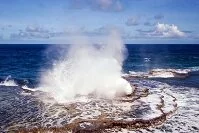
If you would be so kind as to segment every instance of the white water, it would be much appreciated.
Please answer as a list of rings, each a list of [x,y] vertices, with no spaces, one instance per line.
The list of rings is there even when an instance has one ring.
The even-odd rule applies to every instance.
[[[121,38],[118,32],[114,30],[110,34],[104,42],[106,43],[101,48],[97,48],[90,43],[89,39],[85,37],[75,38],[72,42],[71,48],[69,50],[64,56],[64,59],[55,64],[53,68],[42,74],[40,88],[44,91],[48,92],[52,96],[54,97],[57,102],[66,102],[75,98],[75,96],[79,94],[82,95],[87,95],[93,92],[97,97],[101,97],[112,98],[118,93],[124,93],[129,94],[133,91],[129,83],[121,77],[122,73],[122,65],[125,58],[124,54],[126,50]]]
[[[32,92],[37,91],[37,89],[31,88],[26,85],[24,85],[20,87],[23,88],[21,89],[32,91]]]
[[[176,77],[176,74],[186,74],[184,75],[188,74],[187,75],[191,72],[195,70],[196,69],[153,69],[147,72],[141,72],[129,71],[129,74],[125,74],[122,76],[126,77],[131,76],[138,77],[157,78],[171,78]]]
[[[1,82],[0,83],[1,86],[18,86],[15,82],[15,81],[11,79],[11,76],[7,76],[5,80]]]

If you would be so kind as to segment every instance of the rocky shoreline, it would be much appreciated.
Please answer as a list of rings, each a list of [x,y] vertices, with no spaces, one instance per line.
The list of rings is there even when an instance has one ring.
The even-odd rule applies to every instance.
[[[182,70],[178,69],[153,69],[148,72],[131,72],[130,70],[129,74],[126,74],[122,76],[126,79],[137,78],[148,78],[146,79],[151,78],[187,78],[190,74],[191,70],[187,69]]]
[[[53,132],[57,133],[70,132],[78,133],[95,132],[108,132],[119,131],[123,128],[128,129],[138,129],[143,128],[152,127],[163,124],[167,119],[169,117],[176,111],[178,107],[176,101],[177,100],[173,95],[168,93],[164,91],[164,87],[160,89],[158,93],[150,90],[146,88],[140,87],[136,85],[131,85],[135,90],[131,95],[118,97],[113,100],[105,99],[97,99],[90,97],[88,102],[84,103],[74,103],[67,105],[61,105],[67,112],[69,117],[68,123],[60,127],[58,125],[57,127],[52,125],[48,127],[47,126],[28,129],[26,128],[19,128],[18,132],[23,133],[30,132],[34,133],[41,132]],[[165,102],[165,98],[169,97],[172,103]],[[155,100],[152,98],[149,97],[155,97]],[[154,101],[150,101],[151,98]]]

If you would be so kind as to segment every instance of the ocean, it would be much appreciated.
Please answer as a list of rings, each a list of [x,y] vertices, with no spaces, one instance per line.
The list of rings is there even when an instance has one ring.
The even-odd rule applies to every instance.
[[[139,131],[146,132],[199,132],[199,125],[198,127],[199,119],[199,45],[185,44],[182,45],[178,44],[144,44],[140,45],[132,44],[127,44],[126,47],[128,52],[126,55],[126,59],[123,64],[123,73],[126,74],[134,73],[138,75],[140,73],[146,73],[150,71],[159,69],[164,70],[172,69],[173,70],[188,70],[189,74],[186,78],[167,77],[167,78],[160,76],[141,79],[141,78],[129,80],[132,82],[157,91],[159,86],[164,86],[172,95],[176,97],[178,105],[178,109],[172,116],[167,119],[165,123],[160,126],[154,127],[150,127],[147,129],[139,129]],[[50,118],[49,114],[48,120],[43,118],[40,108],[44,106],[39,103],[39,104],[34,96],[28,94],[26,95],[21,88],[23,87],[32,88],[37,88],[40,82],[40,77],[47,69],[51,68],[56,60],[59,60],[62,53],[67,51],[68,45],[57,48],[53,45],[47,44],[27,44],[29,45],[19,44],[15,45],[11,44],[1,44],[0,47],[0,132],[15,131],[21,128],[30,128],[45,126],[50,127],[56,124],[58,118]],[[68,121],[62,122],[58,124],[59,127],[67,123]],[[50,126],[49,122],[49,118],[52,124],[55,120],[56,122]],[[131,132],[136,131],[134,128]]]

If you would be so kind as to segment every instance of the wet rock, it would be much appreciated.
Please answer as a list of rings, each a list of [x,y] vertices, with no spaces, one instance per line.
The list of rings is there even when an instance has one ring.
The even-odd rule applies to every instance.
[[[199,131],[199,128],[195,127],[196,126],[192,126],[193,129]]]

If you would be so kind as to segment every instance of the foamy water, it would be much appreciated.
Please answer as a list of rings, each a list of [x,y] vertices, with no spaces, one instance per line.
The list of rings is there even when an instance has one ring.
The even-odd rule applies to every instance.
[[[191,68],[189,69],[153,69],[147,72],[141,72],[129,71],[129,74],[125,74],[122,76],[127,77],[133,77],[148,78],[167,78],[182,77],[186,77],[188,76],[190,72],[195,71],[195,69],[191,69]]]
[[[11,80],[11,76],[7,76],[5,80],[1,82],[0,83],[1,86],[18,86],[12,78]]]
[[[49,127],[47,128],[55,127],[60,128],[68,124],[75,123],[76,120],[82,119],[89,122],[83,123],[79,123],[82,129],[94,126],[88,120],[96,120],[100,118],[105,114],[104,118],[112,119],[116,121],[120,121],[121,120],[127,122],[133,121],[137,119],[149,120],[160,116],[163,113],[157,109],[157,105],[161,105],[161,99],[165,100],[164,101],[164,105],[161,110],[166,113],[175,110],[176,105],[177,103],[177,111],[166,119],[169,119],[164,123],[156,127],[147,127],[147,131],[146,129],[121,129],[123,130],[133,132],[139,132],[137,131],[148,132],[152,131],[155,132],[197,132],[198,128],[197,123],[199,122],[197,118],[198,111],[197,101],[198,103],[198,90],[195,88],[171,86],[167,84],[155,81],[147,80],[135,80],[135,78],[132,82],[141,88],[137,90],[136,94],[143,95],[141,90],[144,88],[149,88],[149,95],[141,98],[132,102],[127,101],[132,99],[127,97],[121,98],[125,101],[121,102],[119,97],[115,100],[99,98],[95,98],[84,96],[72,100],[66,104],[59,104],[55,101],[50,101],[39,104],[35,106],[35,100],[37,101],[36,103],[41,103],[36,99],[39,97],[45,96],[47,100],[46,95],[39,91],[35,91],[30,95],[25,95],[21,92],[22,97],[26,97],[30,100],[24,105],[32,104],[32,107],[28,106],[22,109],[24,109],[33,108],[37,110],[36,112],[24,114],[21,116],[23,120],[21,118],[13,119],[16,125],[7,127],[8,130],[12,130],[16,129],[20,127],[31,129],[34,125],[38,127],[39,125],[43,127]],[[111,129],[107,129],[104,131],[118,131],[116,127]]]
[[[88,128],[94,125],[88,121],[91,120],[103,119],[111,119],[115,121],[121,121],[128,122],[133,121],[137,119],[148,120],[153,119],[162,115],[162,111],[165,113],[175,110],[177,104],[177,111],[167,117],[167,120],[163,123],[154,127],[147,127],[147,129],[121,129],[121,131],[132,132],[153,132],[157,133],[162,132],[198,132],[198,103],[199,95],[198,88],[185,87],[181,86],[169,85],[165,83],[160,82],[151,80],[137,79],[131,79],[128,81],[140,88],[136,90],[135,95],[142,96],[142,97],[132,102],[128,102],[132,100],[132,97],[118,97],[112,100],[110,99],[85,96],[76,97],[76,98],[72,100],[68,100],[68,102],[63,104],[58,103],[50,96],[46,95],[46,93],[36,90],[33,91],[29,88],[23,87],[20,94],[18,88],[10,86],[1,87],[1,89],[5,88],[5,90],[11,93],[6,96],[8,96],[7,101],[1,103],[2,107],[9,109],[10,105],[14,103],[15,107],[10,108],[12,121],[1,127],[5,131],[16,131],[20,128],[25,129],[31,129],[34,127],[45,127],[47,131],[54,127],[61,128],[69,124],[75,123],[76,121],[81,119],[88,122],[80,122],[80,128],[83,129]],[[119,132],[118,128],[113,128],[104,130],[112,132],[114,131]],[[164,101],[164,105],[160,110],[156,108],[161,105],[162,99]],[[145,88],[149,89],[148,95],[144,96]],[[5,98],[5,92],[1,90],[2,94]],[[13,110],[18,110],[14,113]],[[16,114],[22,114],[19,116]],[[13,126],[12,123],[16,123]]]
[[[198,123],[199,123],[198,114],[199,91],[198,88],[194,88],[179,86],[171,86],[167,84],[155,81],[148,80],[140,81],[142,80],[138,81],[134,81],[136,82],[143,85],[143,87],[150,86],[152,86],[152,90],[157,92],[154,94],[159,94],[149,97],[148,97],[149,102],[152,101],[152,109],[154,103],[157,103],[158,99],[156,100],[157,96],[161,93],[158,92],[162,89],[160,88],[165,88],[163,92],[167,95],[164,95],[165,107],[163,108],[164,112],[168,112],[168,111],[172,110],[173,106],[171,106],[173,103],[174,98],[169,95],[171,94],[177,99],[176,102],[178,106],[178,108],[176,112],[172,115],[167,118],[166,122],[158,126],[154,127],[149,127],[146,129],[128,129],[122,128],[121,130],[115,129],[106,130],[109,132],[124,132],[135,133],[139,132],[148,133],[154,132],[155,133],[166,132],[177,133],[181,132],[186,133],[192,133],[199,132],[199,128]],[[158,115],[158,111],[157,113],[151,114],[146,114],[147,117],[152,117]]]

